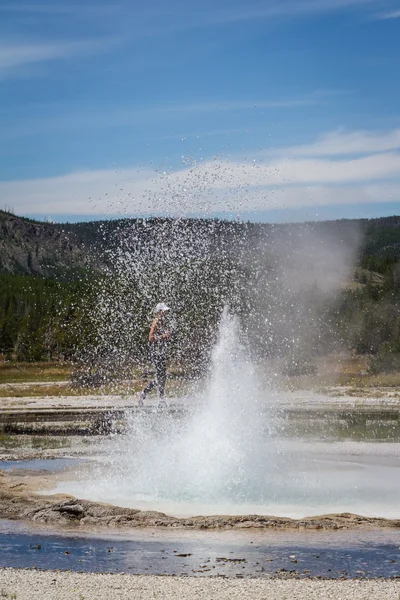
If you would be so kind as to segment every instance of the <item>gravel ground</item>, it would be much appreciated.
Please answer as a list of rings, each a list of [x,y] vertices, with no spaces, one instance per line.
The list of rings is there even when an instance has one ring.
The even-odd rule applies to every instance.
[[[400,592],[400,581],[356,580],[345,581],[317,580],[250,579],[244,580],[218,578],[214,579],[161,576],[140,576],[120,574],[92,574],[12,569],[0,569],[0,599],[29,600],[104,600],[126,599],[139,600],[173,600],[203,600],[237,600],[398,600]]]

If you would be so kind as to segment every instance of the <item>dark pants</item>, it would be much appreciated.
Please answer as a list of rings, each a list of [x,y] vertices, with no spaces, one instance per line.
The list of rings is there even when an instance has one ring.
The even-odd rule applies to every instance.
[[[154,354],[152,357],[152,362],[155,368],[156,372],[156,379],[150,381],[141,393],[141,397],[142,399],[146,398],[147,394],[157,385],[159,399],[162,400],[164,396],[164,391],[166,379],[166,359],[165,355],[159,354]]]

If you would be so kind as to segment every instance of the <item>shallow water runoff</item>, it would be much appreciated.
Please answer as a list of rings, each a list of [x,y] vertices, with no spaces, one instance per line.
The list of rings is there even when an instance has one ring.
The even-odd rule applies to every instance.
[[[48,569],[94,572],[122,572],[134,574],[153,574],[204,577],[290,577],[357,578],[398,577],[399,552],[398,533],[392,531],[346,532],[306,532],[218,531],[136,531],[126,536],[111,533],[90,535],[74,532],[60,534],[41,528],[14,522],[0,520],[0,567],[9,567]]]
[[[102,451],[68,477],[59,481],[55,491],[69,493],[78,497],[122,506],[160,511],[177,516],[216,514],[265,514],[295,518],[336,512],[351,512],[368,516],[400,518],[400,475],[399,444],[394,441],[317,440],[304,437],[281,435],[282,424],[272,386],[268,389],[259,380],[256,369],[249,357],[249,351],[242,339],[237,319],[225,310],[222,317],[218,340],[213,351],[211,372],[204,390],[193,397],[184,399],[189,409],[176,415],[173,411],[135,411],[128,415],[129,425],[127,433],[113,436],[102,443]]]

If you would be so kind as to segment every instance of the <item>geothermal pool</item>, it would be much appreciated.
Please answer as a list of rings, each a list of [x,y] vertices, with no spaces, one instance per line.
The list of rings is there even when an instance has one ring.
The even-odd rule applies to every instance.
[[[129,424],[127,432],[103,441],[101,451],[81,467],[59,481],[54,491],[69,493],[81,498],[127,507],[160,511],[174,516],[258,514],[298,518],[329,513],[350,512],[367,516],[400,518],[400,443],[393,437],[360,436],[365,441],[353,441],[351,437],[336,439],[332,428],[330,437],[323,439],[304,436],[292,423],[290,436],[281,422],[285,419],[279,411],[279,395],[260,382],[246,346],[242,344],[237,321],[225,311],[222,321],[218,341],[213,352],[211,373],[204,391],[186,400],[187,411],[134,411],[127,415]],[[328,411],[323,417],[328,429],[333,417]]]
[[[285,441],[280,444],[280,453],[266,442],[259,447],[260,454],[272,462],[265,465],[265,477],[260,472],[254,479],[251,472],[236,479],[230,478],[205,486],[202,472],[192,472],[190,478],[185,471],[185,465],[177,463],[174,477],[173,466],[161,462],[152,469],[150,455],[147,463],[135,464],[135,456],[131,456],[131,465],[125,459],[116,464],[111,447],[109,456],[102,456],[86,462],[80,468],[58,483],[54,491],[72,494],[80,498],[109,503],[119,506],[159,511],[174,516],[260,514],[297,518],[332,513],[349,512],[373,517],[399,518],[400,476],[399,448],[397,444],[361,443],[309,443],[305,441]]]

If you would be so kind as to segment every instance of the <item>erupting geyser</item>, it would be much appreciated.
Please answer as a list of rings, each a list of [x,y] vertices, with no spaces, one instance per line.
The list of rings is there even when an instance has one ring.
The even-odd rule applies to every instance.
[[[318,419],[325,422],[323,435],[311,437],[306,431],[313,414],[301,410],[299,394],[289,394],[269,372],[280,373],[283,379],[313,374],[318,357],[341,348],[343,327],[336,321],[335,302],[339,288],[349,279],[359,237],[351,228],[340,240],[334,230],[309,225],[260,228],[256,232],[245,224],[177,219],[121,224],[105,244],[104,273],[98,281],[91,315],[93,326],[93,364],[125,381],[132,377],[132,366],[146,361],[144,352],[149,314],[158,301],[166,300],[175,314],[177,324],[170,354],[171,362],[203,380],[200,388],[189,396],[171,400],[171,410],[158,412],[150,406],[139,409],[133,395],[127,403],[135,408],[127,413],[128,431],[101,441],[100,454],[82,468],[75,481],[59,483],[57,489],[84,498],[133,508],[158,510],[177,516],[203,514],[265,514],[294,517],[346,511],[373,516],[398,517],[398,486],[393,471],[398,463],[398,451],[394,445],[355,441],[335,436],[329,426],[330,417],[319,409]],[[293,401],[301,415],[295,423],[290,422],[290,406]],[[320,409],[331,401],[321,393],[318,400]]]
[[[194,506],[213,508],[235,504],[242,505],[257,500],[262,501],[266,469],[273,461],[259,451],[268,425],[265,413],[265,399],[245,343],[241,338],[238,320],[225,308],[222,315],[217,342],[213,350],[211,372],[204,391],[195,398],[186,398],[189,411],[185,418],[177,419],[173,414],[140,412],[130,415],[130,432],[112,443],[110,468],[103,464],[92,481],[78,491],[107,500],[137,506],[148,502],[149,506],[170,505],[174,512],[191,512]],[[187,508],[181,504],[190,503]]]
[[[157,510],[178,516],[201,514],[270,514],[292,517],[347,511],[372,516],[397,517],[397,485],[391,474],[393,463],[377,444],[311,442],[300,439],[279,439],[273,427],[277,424],[271,399],[279,399],[279,394],[261,385],[246,342],[241,334],[237,318],[225,308],[221,318],[218,338],[213,351],[209,378],[202,393],[181,400],[188,406],[185,415],[176,415],[173,411],[139,410],[129,415],[129,431],[103,442],[103,453],[81,471],[78,481],[60,483],[57,489],[85,498],[135,508]]]
[[[129,436],[130,446],[124,457],[125,469],[130,462],[130,472],[126,479],[129,490],[134,494],[140,493],[158,500],[185,501],[201,503],[218,502],[247,502],[259,475],[257,470],[264,461],[259,455],[259,446],[264,425],[262,396],[253,367],[240,340],[237,320],[225,309],[222,317],[218,341],[213,352],[210,379],[203,394],[196,398],[196,405],[183,422],[163,417],[160,430],[155,433],[147,419],[133,418],[131,432]],[[187,399],[190,404],[195,399]]]

